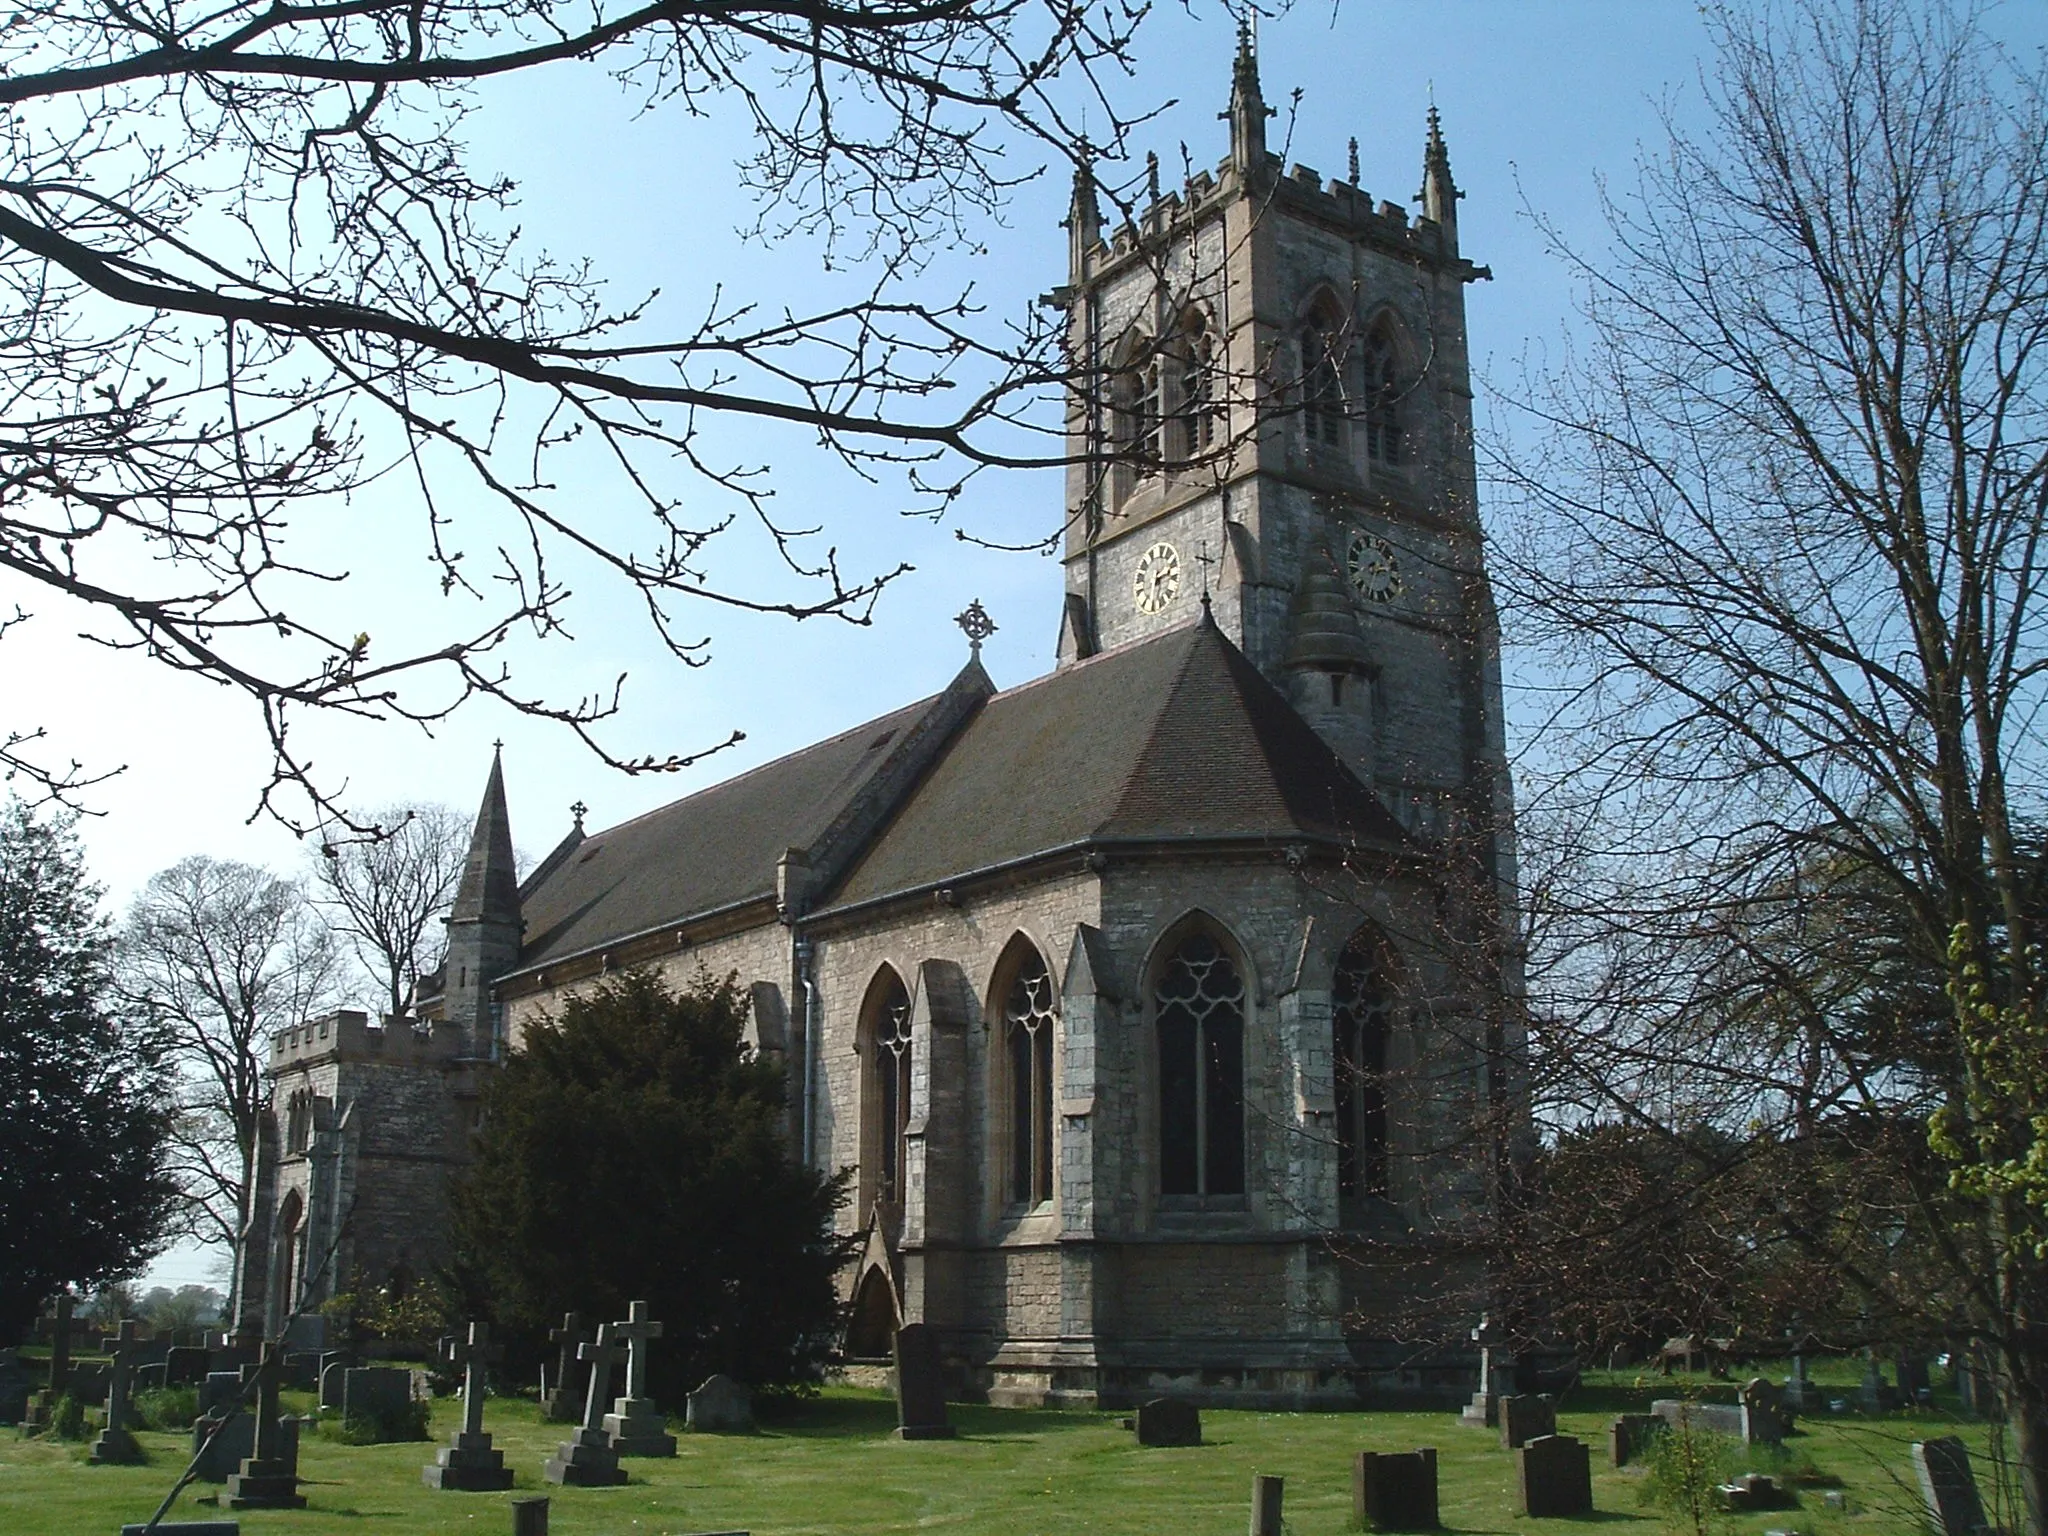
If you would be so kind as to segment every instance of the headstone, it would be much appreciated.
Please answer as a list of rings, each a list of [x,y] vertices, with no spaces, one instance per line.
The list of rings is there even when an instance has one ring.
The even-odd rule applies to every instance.
[[[1141,1404],[1137,1412],[1135,1426],[1138,1442],[1141,1446],[1164,1447],[1198,1446],[1202,1443],[1199,1411],[1193,1404],[1174,1399],[1160,1398]]]
[[[544,1464],[544,1476],[552,1483],[579,1486],[613,1486],[627,1482],[627,1475],[602,1428],[603,1406],[613,1367],[622,1353],[611,1334],[611,1324],[599,1325],[594,1338],[578,1347],[577,1358],[589,1365],[590,1375],[582,1422],[573,1439],[560,1444],[556,1455]]]
[[[1783,1392],[1764,1377],[1754,1377],[1741,1388],[1740,1401],[1744,1414],[1742,1431],[1746,1444],[1781,1444],[1792,1425],[1792,1416],[1786,1405]]]
[[[1664,1419],[1652,1414],[1625,1414],[1616,1417],[1611,1423],[1609,1433],[1610,1464],[1618,1469],[1631,1463],[1646,1450],[1652,1438],[1666,1427]]]
[[[1988,1526],[1965,1444],[1958,1437],[1944,1437],[1912,1444],[1911,1455],[1930,1528],[1940,1536],[1977,1536]]]
[[[67,1292],[58,1294],[55,1304],[55,1317],[45,1390],[53,1396],[64,1391],[68,1385],[73,1299]]]
[[[1783,1399],[1788,1410],[1794,1413],[1808,1412],[1819,1406],[1820,1396],[1815,1384],[1808,1375],[1803,1354],[1795,1354],[1792,1358],[1792,1370],[1783,1386]]]
[[[573,1386],[581,1346],[592,1341],[593,1335],[584,1325],[579,1313],[569,1312],[564,1315],[562,1326],[550,1331],[549,1337],[558,1347],[557,1363],[552,1378],[544,1375],[541,1410],[543,1420],[551,1422],[577,1422],[583,1405]]]
[[[1661,1399],[1651,1402],[1651,1413],[1673,1427],[1683,1425],[1740,1438],[1745,1435],[1747,1417],[1745,1409],[1739,1404],[1706,1403],[1673,1399]]]
[[[155,1523],[128,1523],[121,1527],[122,1536],[240,1536],[240,1522],[232,1520],[203,1520],[199,1521],[167,1521]]]
[[[445,1341],[444,1358],[463,1373],[463,1425],[449,1446],[438,1451],[435,1464],[422,1469],[426,1486],[455,1491],[501,1491],[512,1486],[514,1473],[504,1465],[503,1453],[493,1449],[490,1435],[483,1428],[483,1408],[488,1389],[488,1365],[502,1354],[502,1348],[489,1343],[487,1323],[471,1322],[466,1341]]]
[[[209,1365],[208,1350],[196,1347],[174,1346],[167,1353],[165,1364],[165,1380],[167,1387],[198,1386],[208,1373]]]
[[[1249,1536],[1283,1536],[1284,1477],[1255,1473],[1249,1531]]]
[[[663,1334],[663,1323],[651,1319],[646,1301],[632,1301],[627,1321],[613,1325],[613,1336],[627,1345],[625,1394],[615,1401],[611,1412],[604,1417],[603,1427],[614,1452],[619,1456],[672,1457],[677,1453],[677,1440],[667,1430],[665,1416],[646,1391],[646,1377],[650,1342]]]
[[[1359,1452],[1354,1459],[1353,1476],[1354,1521],[1361,1529],[1406,1532],[1436,1530],[1439,1524],[1436,1452],[1432,1447],[1409,1453]]]
[[[512,1515],[512,1536],[548,1536],[548,1521],[550,1500],[544,1496],[526,1496],[510,1500]]]
[[[1509,1340],[1506,1331],[1492,1320],[1489,1314],[1482,1314],[1478,1325],[1471,1331],[1470,1338],[1479,1347],[1480,1359],[1479,1388],[1461,1414],[1461,1421],[1471,1427],[1489,1427],[1498,1423],[1498,1399],[1514,1390],[1514,1363],[1505,1351]]]
[[[412,1373],[403,1367],[351,1367],[343,1371],[341,1409],[344,1423],[353,1420],[365,1426],[373,1423],[385,1427],[378,1432],[396,1434],[405,1420],[414,1399]]]
[[[937,1339],[928,1324],[910,1323],[897,1330],[893,1343],[895,1390],[899,1416],[898,1436],[904,1440],[954,1439],[956,1433],[948,1418],[944,1377]]]
[[[1517,1449],[1531,1439],[1556,1434],[1555,1398],[1547,1394],[1506,1396],[1498,1399],[1498,1416],[1501,1444],[1504,1449]]]
[[[1885,1383],[1874,1351],[1867,1351],[1866,1355],[1865,1372],[1858,1394],[1858,1405],[1864,1413],[1885,1413],[1897,1405],[1895,1395],[1890,1387]]]
[[[714,1374],[688,1395],[686,1406],[686,1425],[691,1432],[727,1433],[748,1433],[755,1428],[751,1390],[722,1374]]]
[[[22,1365],[16,1350],[0,1350],[0,1424],[19,1424],[26,1415],[29,1396],[30,1377]]]
[[[352,1367],[345,1357],[330,1357],[328,1363],[322,1366],[318,1399],[319,1408],[329,1411],[340,1411],[343,1407],[346,1373]]]
[[[132,1389],[134,1393],[163,1390],[167,1384],[166,1378],[167,1366],[164,1361],[141,1365],[135,1369]]]
[[[232,1389],[224,1401],[204,1409],[193,1425],[190,1458],[197,1461],[195,1476],[202,1481],[223,1483],[243,1462],[254,1454],[254,1421],[250,1413],[239,1405],[239,1379],[235,1373],[217,1373],[208,1380],[225,1379]]]
[[[1903,1353],[1895,1358],[1894,1369],[1899,1394],[1909,1403],[1920,1402],[1922,1393],[1931,1393],[1931,1375],[1927,1359],[1919,1354]]]
[[[1589,1454],[1585,1445],[1577,1439],[1554,1434],[1530,1439],[1517,1452],[1519,1511],[1533,1518],[1578,1516],[1592,1512]]]
[[[1714,1492],[1721,1507],[1731,1512],[1745,1512],[1769,1510],[1782,1507],[1786,1500],[1775,1479],[1767,1474],[1750,1472],[1717,1487]]]
[[[294,1351],[286,1355],[280,1381],[280,1389],[305,1392],[317,1392],[319,1385],[319,1374],[324,1356],[318,1352]]]
[[[138,1346],[135,1320],[123,1319],[119,1325],[118,1333],[107,1341],[111,1359],[107,1395],[105,1399],[106,1417],[105,1428],[93,1443],[88,1458],[89,1463],[99,1465],[139,1463],[143,1454],[129,1427],[131,1416],[130,1394],[134,1361]]]
[[[297,1492],[297,1421],[292,1419],[289,1428],[280,1423],[278,1403],[279,1381],[283,1364],[281,1347],[268,1341],[263,1345],[256,1380],[257,1390],[254,1414],[254,1439],[251,1455],[242,1462],[238,1471],[227,1478],[222,1501],[228,1508],[305,1508],[307,1500]]]

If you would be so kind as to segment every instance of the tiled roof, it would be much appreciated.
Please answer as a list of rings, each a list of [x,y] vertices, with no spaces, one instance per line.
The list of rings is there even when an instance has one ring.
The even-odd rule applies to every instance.
[[[990,699],[957,736],[827,904],[850,905],[1084,841],[1252,837],[1282,843],[1306,836],[1334,836],[1385,846],[1402,844],[1406,837],[1385,807],[1213,623],[1203,621],[1097,656]]]

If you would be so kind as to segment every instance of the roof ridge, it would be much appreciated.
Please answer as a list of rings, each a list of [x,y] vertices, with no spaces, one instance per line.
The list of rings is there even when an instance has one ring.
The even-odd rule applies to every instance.
[[[1202,620],[1196,617],[1157,632],[1119,643],[1066,663],[992,695],[992,699],[1008,699],[1041,687],[1107,660],[1178,637],[1201,627]]]

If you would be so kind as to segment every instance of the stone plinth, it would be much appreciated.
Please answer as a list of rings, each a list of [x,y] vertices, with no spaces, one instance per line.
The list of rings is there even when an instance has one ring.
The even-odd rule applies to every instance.
[[[305,1508],[308,1500],[297,1492],[296,1456],[288,1460],[284,1458],[268,1459],[251,1458],[243,1462],[239,1471],[228,1477],[221,1502],[227,1507],[236,1509]]]
[[[140,1445],[126,1429],[111,1427],[102,1431],[94,1441],[87,1459],[92,1465],[128,1465],[141,1463],[144,1459]]]
[[[422,1469],[423,1482],[429,1487],[453,1491],[502,1491],[513,1486],[514,1474],[504,1463],[503,1453],[493,1448],[489,1433],[457,1433],[451,1445],[438,1450],[435,1464]]]
[[[652,1399],[623,1397],[615,1400],[612,1411],[603,1417],[603,1430],[615,1454],[622,1457],[671,1457],[677,1454],[677,1439],[667,1431],[666,1418]]]
[[[625,1483],[629,1478],[619,1464],[619,1458],[602,1429],[579,1429],[572,1441],[560,1443],[557,1454],[544,1464],[544,1476],[552,1483],[573,1486],[613,1486]]]

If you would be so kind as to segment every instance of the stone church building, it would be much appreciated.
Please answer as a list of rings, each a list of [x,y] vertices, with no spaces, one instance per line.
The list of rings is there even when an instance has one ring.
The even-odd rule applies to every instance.
[[[438,988],[415,1020],[340,1015],[280,1034],[241,1291],[245,1320],[277,1326],[306,1299],[438,1262],[440,1190],[465,1153],[479,1080],[532,1020],[574,989],[623,968],[736,976],[751,991],[753,1043],[787,1069],[792,1150],[818,1168],[858,1170],[845,1224],[865,1245],[848,1284],[850,1358],[881,1355],[897,1322],[935,1324],[964,1390],[1000,1403],[1124,1403],[1169,1388],[1205,1401],[1298,1406],[1450,1386],[1465,1361],[1432,1346],[1484,1301],[1462,1245],[1521,1121],[1521,1057],[1510,934],[1514,875],[1495,616],[1480,556],[1463,288],[1486,273],[1461,256],[1450,161],[1432,110],[1416,216],[1343,180],[1270,154],[1256,61],[1245,42],[1233,70],[1228,158],[1109,229],[1085,179],[1073,197],[1064,306],[1081,375],[1110,381],[1074,394],[1058,663],[1049,675],[999,691],[980,666],[978,604],[967,663],[942,692],[617,827],[571,833],[518,883],[502,771],[493,763]]]

